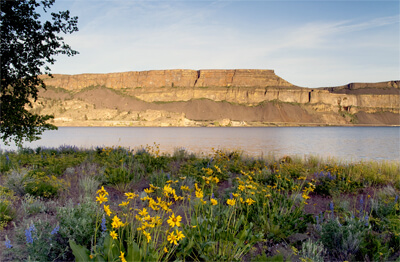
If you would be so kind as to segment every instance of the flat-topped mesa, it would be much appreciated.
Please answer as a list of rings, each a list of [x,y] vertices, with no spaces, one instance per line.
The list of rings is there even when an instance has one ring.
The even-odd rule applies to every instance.
[[[295,86],[274,74],[274,70],[235,69],[237,70],[192,70],[179,69],[175,70],[164,70],[136,71],[119,73],[97,74],[62,75],[54,74],[52,79],[46,76],[42,76],[47,86],[52,86],[66,89],[68,90],[81,89],[92,86],[102,86],[119,89],[122,88],[129,88],[144,87],[142,88],[159,87],[293,87]]]
[[[294,85],[279,77],[274,73],[274,70],[237,69],[235,70],[199,70],[199,77],[195,84],[196,87],[262,87],[294,87]]]

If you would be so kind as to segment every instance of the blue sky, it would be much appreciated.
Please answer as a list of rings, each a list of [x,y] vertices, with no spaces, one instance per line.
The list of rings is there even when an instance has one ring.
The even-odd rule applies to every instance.
[[[170,69],[274,69],[276,74],[293,84],[306,87],[321,87],[341,85],[351,82],[376,82],[400,79],[400,32],[399,1],[201,1],[144,1],[122,0],[57,0],[51,11],[69,9],[71,14],[79,17],[79,32],[64,37],[66,42],[81,53],[74,57],[58,57],[56,62],[52,67],[52,73],[76,74],[87,73],[102,73]]]

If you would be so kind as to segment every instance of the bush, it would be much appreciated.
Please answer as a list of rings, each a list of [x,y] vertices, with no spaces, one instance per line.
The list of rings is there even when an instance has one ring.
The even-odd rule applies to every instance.
[[[362,219],[352,216],[345,218],[345,222],[342,224],[340,223],[339,218],[328,219],[327,222],[321,225],[321,239],[322,243],[327,249],[330,255],[338,259],[346,260],[350,260],[355,257],[360,250],[361,244],[364,240],[371,227],[368,222],[368,220]]]
[[[105,184],[118,185],[116,184],[128,183],[133,179],[134,175],[134,174],[129,173],[125,168],[121,167],[117,168],[106,168],[104,173],[105,183]]]
[[[34,180],[25,184],[25,192],[33,196],[37,197],[52,198],[57,196],[61,191],[66,189],[68,185],[63,179],[59,179],[54,176],[48,176],[43,172],[37,171],[33,171],[27,174]]]
[[[316,184],[315,193],[326,196],[336,195],[342,192],[350,192],[354,193],[359,189],[363,187],[362,182],[351,180],[349,176],[342,173],[331,173],[330,171],[326,172],[321,171],[320,173],[315,173],[314,175],[317,181]]]
[[[22,200],[21,202],[22,210],[23,208],[25,214],[29,215],[33,215],[47,211],[46,210],[46,206],[45,204],[40,197],[35,197],[28,194],[26,194]]]
[[[24,228],[19,233],[19,241],[22,246],[17,247],[14,251],[16,256],[24,255],[25,258],[28,257],[28,261],[51,261],[62,260],[65,248],[62,241],[60,241],[59,231],[60,227],[57,225],[53,226],[47,221],[37,220],[39,221],[31,222]],[[18,260],[23,260],[23,257],[19,257]]]
[[[304,258],[307,261],[320,262],[324,262],[324,256],[326,252],[326,250],[321,242],[315,242],[310,239],[308,239],[302,243],[302,248],[299,255],[300,255],[302,262]]]
[[[99,209],[98,205],[90,198],[83,198],[79,204],[75,205],[71,200],[63,207],[57,208],[57,217],[59,222],[60,228],[59,232],[64,242],[65,246],[68,246],[67,251],[64,257],[68,260],[73,260],[72,252],[69,247],[68,241],[70,240],[74,241],[78,244],[87,247],[91,246],[91,241],[96,234],[100,231],[95,228],[97,216]]]
[[[1,230],[11,221],[15,218],[15,210],[13,206],[14,201],[15,202],[16,198],[13,191],[7,188],[0,186],[0,230]]]
[[[26,184],[35,180],[31,177],[27,175],[29,171],[30,170],[22,169],[20,170],[12,170],[7,176],[5,184],[8,188],[14,191],[17,195],[22,196],[26,193],[25,188]]]

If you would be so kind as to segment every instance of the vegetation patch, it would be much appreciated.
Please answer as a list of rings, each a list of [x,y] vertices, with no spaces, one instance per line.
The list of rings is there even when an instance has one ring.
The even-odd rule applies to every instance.
[[[400,259],[399,163],[379,162],[338,163],[333,160],[326,161],[317,157],[299,158],[288,156],[278,159],[270,155],[264,158],[245,158],[238,152],[214,151],[212,155],[200,157],[178,148],[172,155],[160,153],[158,144],[132,150],[119,147],[86,150],[73,147],[22,149],[17,152],[0,152],[0,215],[2,246],[0,261],[32,260],[41,261],[172,261],[179,260],[202,261],[346,261],[373,260],[383,261]]]

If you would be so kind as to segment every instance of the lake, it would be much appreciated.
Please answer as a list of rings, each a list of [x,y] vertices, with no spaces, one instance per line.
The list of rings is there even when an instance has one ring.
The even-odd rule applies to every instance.
[[[171,153],[178,148],[183,148],[190,152],[198,153],[202,152],[206,154],[211,153],[213,149],[240,150],[246,154],[254,157],[272,154],[278,157],[285,155],[293,155],[304,156],[313,155],[328,158],[332,157],[340,160],[349,161],[372,160],[391,160],[400,161],[400,127],[61,127],[56,131],[45,131],[41,140],[30,143],[24,143],[24,147],[34,148],[39,147],[58,147],[62,145],[72,145],[84,148],[111,146],[120,146],[133,149],[148,145],[159,144],[161,152]],[[16,145],[6,146],[0,141],[0,150],[16,150]]]

